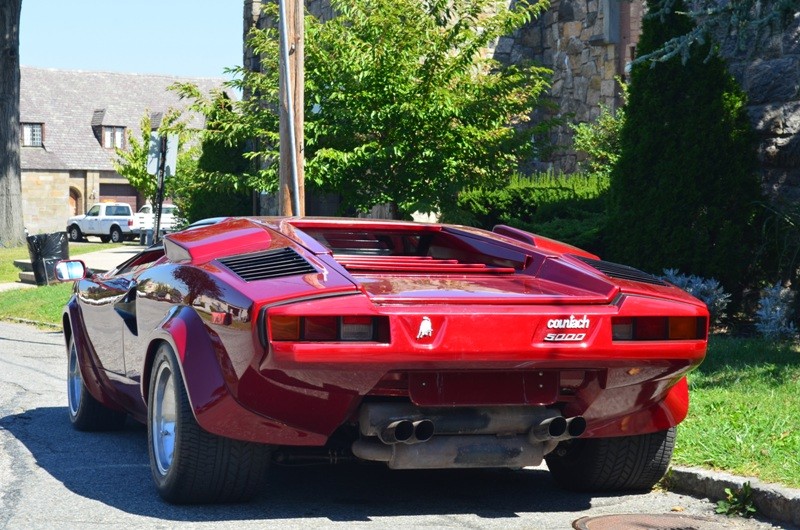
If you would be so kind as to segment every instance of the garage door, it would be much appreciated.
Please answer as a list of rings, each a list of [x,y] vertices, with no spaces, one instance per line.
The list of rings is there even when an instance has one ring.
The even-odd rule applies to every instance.
[[[117,202],[126,203],[130,205],[133,211],[138,211],[138,193],[134,187],[129,184],[100,184],[100,198],[102,202]]]

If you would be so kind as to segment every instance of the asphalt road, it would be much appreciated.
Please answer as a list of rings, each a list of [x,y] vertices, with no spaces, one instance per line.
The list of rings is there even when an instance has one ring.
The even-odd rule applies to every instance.
[[[729,528],[781,528],[763,522],[724,518],[714,514],[714,505],[708,501],[664,492],[618,496],[567,493],[554,487],[546,470],[494,471],[393,472],[381,466],[346,465],[272,468],[263,494],[253,503],[242,505],[204,506],[171,506],[161,501],[153,488],[149,470],[144,427],[131,421],[121,433],[81,433],[73,430],[67,418],[65,386],[66,356],[61,333],[40,331],[28,326],[0,322],[0,528],[83,528],[106,527],[146,528],[198,527],[229,528],[326,528],[377,527],[407,528],[432,527],[567,529],[580,517],[620,513],[676,513],[700,515],[725,524]]]

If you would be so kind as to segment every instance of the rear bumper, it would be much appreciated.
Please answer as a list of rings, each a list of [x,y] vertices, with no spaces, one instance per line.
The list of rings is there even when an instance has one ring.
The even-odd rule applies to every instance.
[[[663,430],[682,422],[689,408],[685,375],[701,363],[706,351],[706,340],[624,342],[612,341],[611,316],[628,315],[708,316],[701,307],[641,297],[622,297],[612,305],[568,307],[448,306],[380,306],[380,314],[391,318],[391,343],[347,343],[271,342],[261,358],[251,359],[248,368],[231,391],[241,406],[304,432],[319,443],[345,422],[356,423],[358,409],[365,397],[372,401],[400,400],[421,407],[547,407],[566,417],[581,416],[588,421],[584,437],[626,436]],[[341,299],[316,301],[271,308],[257,325],[268,326],[269,314],[340,314],[344,305]],[[565,326],[572,316],[574,321],[590,322],[576,331],[586,335],[581,341],[553,343],[542,339],[555,326]],[[433,336],[420,336],[420,323],[423,315],[432,322]],[[360,315],[355,299],[349,309]],[[361,309],[375,312],[370,305]]]

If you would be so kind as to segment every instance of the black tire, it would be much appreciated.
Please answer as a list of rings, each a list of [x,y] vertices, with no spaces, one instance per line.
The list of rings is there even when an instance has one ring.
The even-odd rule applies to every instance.
[[[68,232],[68,238],[70,241],[77,242],[81,241],[84,238],[80,229],[77,225],[70,225]]]
[[[123,233],[119,227],[115,226],[111,228],[109,236],[110,236],[110,241],[114,243],[120,243],[124,241]]]
[[[552,452],[546,456],[546,462],[555,482],[562,488],[579,491],[649,491],[664,475],[668,468],[675,442],[675,427],[666,430],[644,435],[610,438],[576,439],[563,442]]]
[[[156,352],[152,366],[149,391],[147,428],[151,471],[159,494],[167,502],[180,504],[197,503],[243,502],[251,499],[261,491],[270,457],[268,446],[221,437],[204,431],[196,422],[188,399],[178,363],[170,346],[163,343]]]
[[[76,345],[74,339],[71,337],[68,348],[68,375],[67,379],[68,411],[69,418],[74,428],[80,431],[106,431],[120,429],[124,424],[127,416],[125,413],[107,408],[90,394],[84,383],[80,370]]]

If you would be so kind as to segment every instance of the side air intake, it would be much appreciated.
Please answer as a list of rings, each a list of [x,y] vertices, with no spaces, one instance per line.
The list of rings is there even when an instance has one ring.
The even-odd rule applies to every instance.
[[[589,258],[575,255],[570,256],[589,265],[610,277],[620,279],[633,281],[663,286],[667,285],[667,283],[654,276],[629,266]]]
[[[284,248],[249,254],[224,258],[217,260],[244,280],[248,282],[318,272],[315,268],[294,250],[288,247]]]

